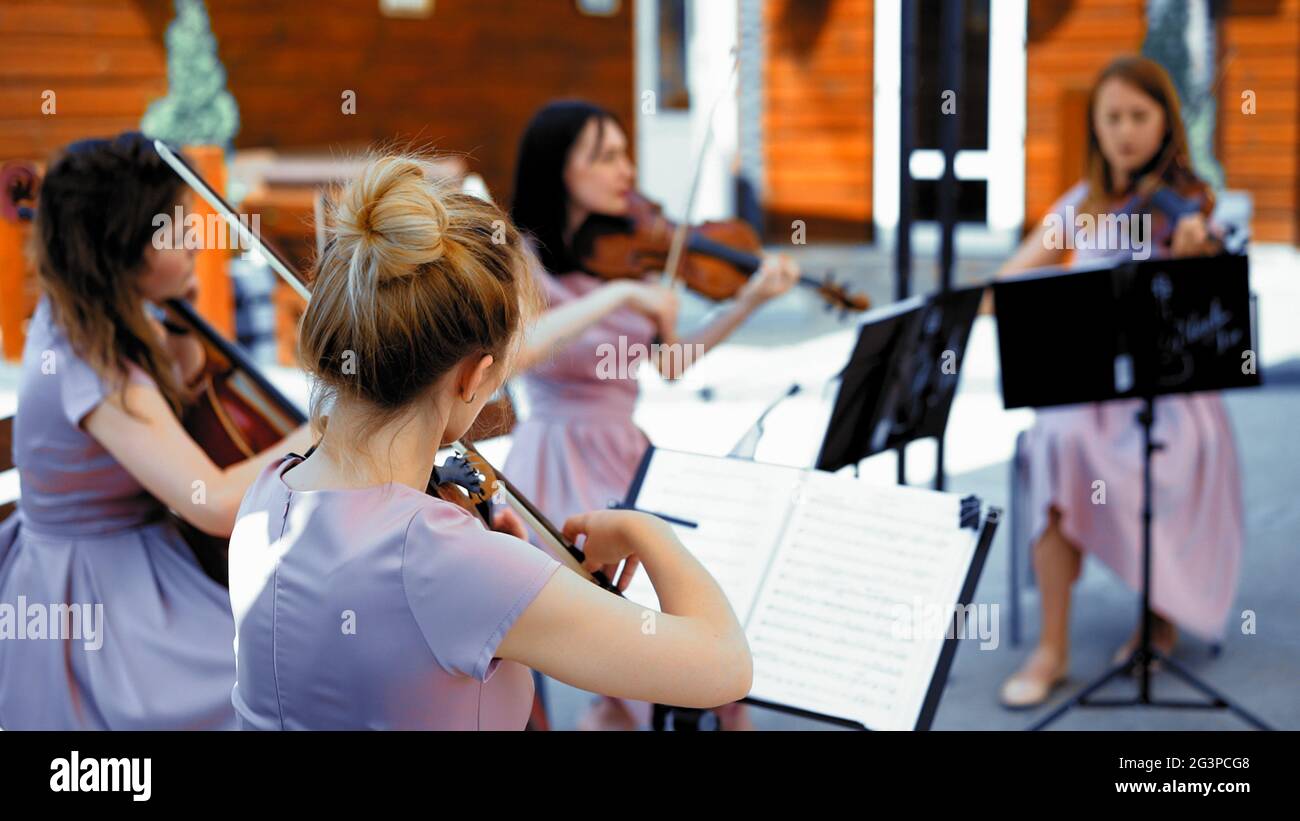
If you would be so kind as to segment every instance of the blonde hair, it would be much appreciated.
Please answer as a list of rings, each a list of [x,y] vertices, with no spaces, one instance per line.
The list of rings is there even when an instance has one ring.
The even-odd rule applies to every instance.
[[[314,377],[310,419],[317,432],[323,430],[322,409],[336,399],[360,400],[373,407],[372,422],[376,427],[398,416],[466,356],[493,355],[498,367],[509,367],[523,327],[541,303],[529,269],[529,251],[511,222],[496,206],[437,181],[428,161],[416,155],[392,154],[374,158],[343,191],[332,209],[330,237],[313,270],[312,298],[301,321],[299,348],[301,363]]]

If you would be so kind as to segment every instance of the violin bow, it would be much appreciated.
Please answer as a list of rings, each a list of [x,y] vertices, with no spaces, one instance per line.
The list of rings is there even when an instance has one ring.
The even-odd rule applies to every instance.
[[[731,91],[732,81],[737,77],[740,59],[738,46],[732,49],[732,66],[727,81],[711,105],[706,121],[705,135],[696,158],[695,167],[683,215],[674,232],[662,279],[663,285],[672,285],[677,281],[681,258],[685,246],[705,160],[712,142],[715,116],[722,102]]]
[[[273,248],[267,245],[244,223],[239,220],[233,208],[196,172],[181,158],[171,151],[162,140],[154,139],[154,147],[161,158],[230,225],[247,247],[255,250],[262,255],[279,276],[304,300],[310,300],[310,292],[299,275],[293,271],[290,263]]]
[[[155,140],[154,145],[159,154],[177,174],[238,232],[242,240],[264,257],[275,271],[306,301],[310,301],[311,293],[286,260],[238,220],[233,208],[198,174],[160,140]],[[582,566],[585,556],[580,549],[568,542],[559,530],[493,468],[502,498],[542,539],[551,553],[568,568],[605,589],[621,595],[614,584],[601,572],[590,572]],[[490,465],[472,446],[456,441],[452,446],[463,455],[470,453]]]

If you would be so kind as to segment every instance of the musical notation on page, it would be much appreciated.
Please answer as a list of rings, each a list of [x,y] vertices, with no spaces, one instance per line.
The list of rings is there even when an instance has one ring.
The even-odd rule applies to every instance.
[[[954,608],[977,544],[977,532],[959,527],[961,498],[916,488],[879,486],[840,475],[747,461],[655,450],[637,491],[636,504],[697,522],[698,528],[675,528],[680,539],[717,579],[746,631],[756,664],[751,698],[854,721],[874,729],[909,729],[916,723],[945,638],[944,624],[933,622],[915,630],[917,608]],[[628,599],[658,608],[651,582],[642,573],[628,590]]]

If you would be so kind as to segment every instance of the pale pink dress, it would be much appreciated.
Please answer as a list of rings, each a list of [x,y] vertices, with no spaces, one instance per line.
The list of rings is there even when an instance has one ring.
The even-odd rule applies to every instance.
[[[548,359],[520,376],[529,408],[527,417],[514,429],[512,447],[502,472],[559,527],[568,516],[606,507],[610,501],[622,501],[650,441],[632,420],[640,390],[633,370],[614,371],[611,379],[598,367],[604,358],[619,350],[622,336],[624,350],[636,344],[649,346],[656,332],[654,321],[636,311],[624,308],[614,311]],[[581,272],[556,277],[538,268],[536,272],[550,306],[554,308],[603,286],[604,281]]]
[[[1239,461],[1231,422],[1218,393],[1173,394],[1157,398],[1153,439],[1165,445],[1153,458],[1152,599],[1154,611],[1207,640],[1221,639],[1235,597],[1244,538],[1244,519]],[[1030,490],[1028,503],[1035,540],[1047,525],[1049,506],[1061,511],[1061,528],[1070,541],[1101,561],[1133,590],[1141,590],[1142,554],[1142,481],[1143,455],[1141,430],[1134,418],[1142,403],[1136,399],[1039,410],[1024,443]],[[1066,205],[1079,206],[1087,189],[1080,183],[1061,197],[1051,210],[1064,219]],[[1116,252],[1076,251],[1076,263],[1092,262]],[[1105,504],[1094,503],[1094,483],[1105,481]]]
[[[613,369],[614,378],[602,378],[601,359],[620,349],[620,336],[624,351],[637,344],[649,346],[657,330],[654,321],[632,309],[620,309],[608,315],[550,358],[520,376],[529,408],[527,418],[516,426],[503,473],[558,527],[571,515],[607,507],[610,501],[622,502],[650,441],[632,420],[639,391],[633,368]],[[604,281],[580,271],[556,277],[537,266],[535,272],[550,307],[556,307],[604,286]],[[623,701],[643,727],[649,724],[651,708],[646,702]]]

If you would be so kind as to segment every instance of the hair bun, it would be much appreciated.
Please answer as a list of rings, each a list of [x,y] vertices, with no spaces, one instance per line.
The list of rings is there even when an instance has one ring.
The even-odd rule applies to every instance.
[[[407,156],[385,156],[367,165],[359,177],[347,186],[336,208],[333,220],[335,241],[339,251],[352,257],[351,276],[361,279],[355,285],[370,286],[412,275],[421,267],[442,257],[448,225],[448,215],[438,185],[427,173],[427,163]]]

